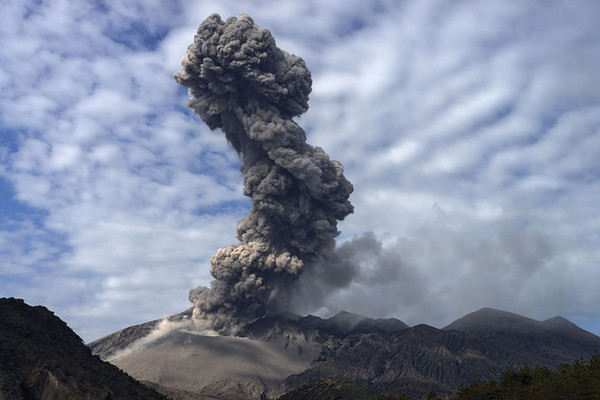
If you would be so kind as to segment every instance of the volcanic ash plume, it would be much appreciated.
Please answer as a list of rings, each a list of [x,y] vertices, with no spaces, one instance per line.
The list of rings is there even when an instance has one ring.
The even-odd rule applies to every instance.
[[[354,187],[344,178],[342,164],[330,159],[323,149],[306,144],[306,133],[291,119],[306,111],[312,80],[303,60],[278,48],[270,32],[259,28],[249,16],[231,17],[224,22],[215,14],[206,19],[200,26],[182,61],[183,71],[174,75],[177,82],[187,87],[193,97],[187,104],[212,130],[220,128],[242,159],[241,171],[244,179],[244,194],[252,198],[252,208],[249,214],[238,222],[236,231],[239,244],[219,249],[211,260],[212,287],[199,287],[190,291],[190,299],[195,305],[194,318],[198,326],[215,330],[222,334],[240,334],[247,323],[268,314],[287,309],[291,286],[297,281],[303,270],[332,252],[338,232],[336,224],[354,210],[348,198]]]

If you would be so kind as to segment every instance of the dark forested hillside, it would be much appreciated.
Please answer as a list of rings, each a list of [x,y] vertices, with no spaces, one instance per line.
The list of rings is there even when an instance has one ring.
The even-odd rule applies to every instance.
[[[470,386],[461,388],[454,398],[456,400],[481,400],[489,399],[506,400],[515,399],[548,400],[591,399],[600,399],[600,354],[596,353],[588,360],[581,359],[569,364],[564,364],[556,370],[542,366],[524,367],[517,371],[505,370],[500,381],[492,380],[485,382],[479,381]]]
[[[277,400],[303,400],[308,399],[331,400],[343,400],[347,399],[358,400],[409,400],[405,395],[400,397],[379,395],[374,393],[359,385],[332,378],[322,378],[283,395]]]
[[[0,398],[9,400],[34,399],[165,399],[165,397],[138,382],[114,366],[93,355],[78,336],[60,319],[43,306],[31,307],[19,299],[9,298],[0,298]]]
[[[594,353],[589,360],[581,359],[574,362],[562,365],[556,370],[545,366],[523,367],[517,371],[510,369],[504,371],[500,380],[478,381],[469,386],[462,387],[455,396],[449,397],[445,396],[439,397],[433,389],[427,395],[418,397],[430,400],[511,400],[515,399],[528,400],[555,400],[600,399],[600,353]],[[409,400],[405,395],[397,397],[378,395],[359,385],[328,378],[324,378],[312,382],[290,392],[278,399],[282,400],[321,399],[350,400]]]

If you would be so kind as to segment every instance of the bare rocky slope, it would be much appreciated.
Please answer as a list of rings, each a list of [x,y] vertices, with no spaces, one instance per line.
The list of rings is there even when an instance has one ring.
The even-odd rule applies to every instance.
[[[190,310],[170,318],[172,326],[161,335],[143,337],[162,323],[156,321],[128,328],[88,344],[93,352],[110,361],[138,379],[154,382],[157,388],[177,398],[215,398],[228,399],[251,398],[274,398],[319,378],[330,377],[357,383],[377,393],[423,397],[433,388],[438,394],[452,394],[462,385],[468,385],[478,379],[498,378],[505,369],[538,364],[554,367],[590,355],[600,347],[600,337],[583,330],[561,317],[538,321],[500,310],[482,309],[457,320],[443,329],[422,325],[411,327],[396,319],[372,319],[345,312],[328,319],[311,316],[303,317],[287,314],[262,318],[247,326],[245,337],[204,336],[186,327],[185,322],[189,317]]]

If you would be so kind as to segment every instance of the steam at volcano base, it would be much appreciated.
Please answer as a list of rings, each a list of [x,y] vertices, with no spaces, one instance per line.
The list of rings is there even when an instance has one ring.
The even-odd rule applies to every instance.
[[[211,273],[215,279],[209,288],[201,286],[190,291],[190,299],[195,305],[194,320],[200,328],[211,329],[223,334],[239,334],[247,323],[268,314],[288,309],[293,286],[305,270],[334,257],[335,237],[339,234],[336,223],[354,211],[348,197],[354,188],[344,176],[342,164],[330,159],[323,149],[306,144],[306,132],[291,119],[306,111],[312,82],[310,72],[302,59],[278,48],[270,32],[259,28],[248,15],[223,21],[214,13],[201,24],[182,61],[183,71],[174,75],[178,83],[189,88],[192,97],[187,104],[212,130],[220,128],[241,157],[244,183],[244,194],[252,198],[252,210],[237,223],[238,244],[219,249],[211,260]]]

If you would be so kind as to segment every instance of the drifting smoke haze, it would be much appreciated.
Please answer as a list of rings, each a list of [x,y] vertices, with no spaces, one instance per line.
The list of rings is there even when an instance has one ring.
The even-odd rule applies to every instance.
[[[342,164],[330,159],[323,149],[306,144],[306,133],[292,118],[307,111],[312,82],[310,72],[302,59],[278,48],[270,32],[259,28],[249,16],[231,17],[224,22],[215,13],[202,23],[182,62],[183,71],[175,75],[177,82],[188,88],[193,97],[187,104],[212,130],[220,128],[230,143],[241,156],[245,195],[252,199],[252,208],[249,214],[238,222],[236,236],[240,243],[219,249],[211,260],[211,273],[214,278],[210,288],[202,286],[190,291],[190,300],[195,304],[194,319],[200,328],[213,329],[223,334],[239,334],[247,323],[268,314],[288,309],[293,287],[303,272],[314,267],[319,271],[324,270],[323,264],[334,260],[335,237],[339,234],[336,224],[354,210],[348,198],[354,187],[344,178]],[[332,271],[338,270],[334,261]]]
[[[518,303],[524,310],[547,309],[548,316],[568,301],[570,295],[564,288],[556,287],[551,297],[545,291],[544,280],[552,270],[563,268],[566,264],[563,247],[555,238],[530,226],[523,215],[508,216],[499,224],[491,221],[483,228],[479,222],[463,214],[449,213],[438,207],[434,207],[428,219],[407,228],[409,233],[386,243],[370,231],[341,243],[331,257],[331,262],[317,265],[301,277],[294,289],[293,311],[297,313],[314,313],[325,317],[344,309],[371,317],[398,315],[409,321],[423,322],[423,309],[440,321],[447,321],[448,309],[456,316],[475,299],[476,304],[485,305],[495,298],[499,308],[511,309]],[[541,283],[533,291],[527,284],[532,281]]]

